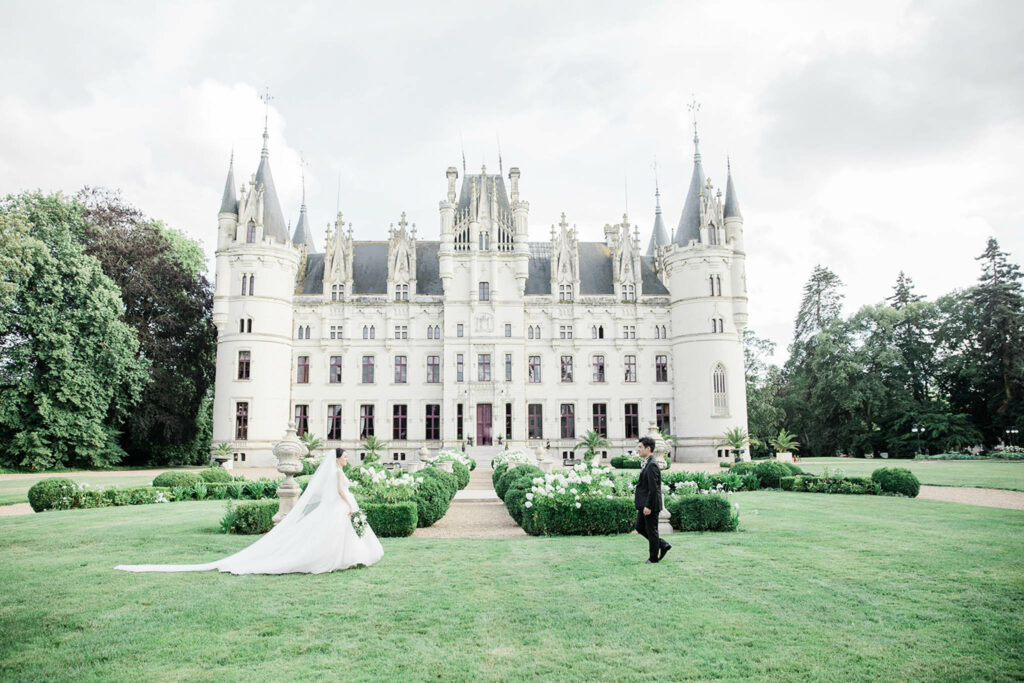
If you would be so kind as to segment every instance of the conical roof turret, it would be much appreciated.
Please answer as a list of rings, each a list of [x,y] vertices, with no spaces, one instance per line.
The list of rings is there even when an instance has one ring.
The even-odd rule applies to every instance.
[[[656,211],[653,230],[646,254],[648,256],[655,256],[657,248],[669,244],[670,240],[662,218],[662,210],[660,204],[660,191],[656,183],[656,191],[655,195],[656,201]]]
[[[681,245],[687,245],[691,239],[699,239],[700,233],[700,199],[705,180],[699,148],[699,140],[695,125],[694,144],[695,150],[693,172],[679,223],[674,236],[674,243]]]
[[[222,198],[222,202],[219,213],[228,213],[237,215],[238,211],[238,200],[236,194],[235,183],[233,173],[233,151],[232,153],[225,186]]]
[[[315,248],[313,244],[312,237],[309,227],[307,213],[307,209],[305,197],[304,180],[303,176],[303,195],[299,219],[292,237],[292,241],[296,246],[307,245],[309,252],[315,252]]]
[[[268,146],[268,134],[266,126],[263,135],[264,140],[260,163],[255,178],[257,185],[263,187],[263,214],[264,234],[286,244],[289,240],[288,229],[283,215],[270,168]]]
[[[740,210],[737,193],[736,193],[733,180],[731,173],[731,164],[727,158],[727,184],[723,214],[724,218],[736,217],[737,218],[742,218],[742,214]]]

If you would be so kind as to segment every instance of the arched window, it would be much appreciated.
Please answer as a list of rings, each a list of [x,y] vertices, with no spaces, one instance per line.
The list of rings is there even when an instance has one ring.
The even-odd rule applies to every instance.
[[[528,339],[534,339],[534,327],[529,325],[528,330]]]
[[[247,292],[247,284],[248,278],[247,274],[243,273],[242,277],[241,290],[241,296],[245,296]]]
[[[297,339],[303,339],[303,327],[300,325],[297,330]]]
[[[428,331],[427,338],[429,339],[433,339],[433,326],[428,326]]]
[[[715,279],[715,296],[721,296],[721,281],[720,276],[716,275],[714,279]]]
[[[539,325],[535,327],[535,338],[540,340],[541,336],[541,329]]]
[[[662,326],[662,339],[667,339],[667,328],[666,326]]]
[[[714,319],[712,319],[712,333],[716,333],[717,331],[717,321]]]
[[[715,295],[715,278],[712,274],[712,276],[709,276],[710,290],[710,295],[713,296]]]
[[[726,375],[725,367],[722,363],[718,363],[715,367],[713,373],[713,399],[714,415],[723,415],[727,414],[728,410]]]
[[[364,340],[369,338],[369,327],[364,325],[362,332],[362,336]]]
[[[307,325],[305,328],[305,339],[310,339],[310,327]]]
[[[250,221],[247,227],[246,240],[247,243],[254,243],[256,236],[256,225],[254,221]]]
[[[250,273],[249,280],[249,290],[248,292],[249,296],[255,295],[254,294],[254,275]]]
[[[598,326],[598,339],[603,339],[604,337],[604,331],[603,324],[602,326]]]
[[[441,338],[441,334],[440,327],[438,326],[434,326],[434,337],[435,339],[439,339]]]
[[[375,326],[371,325],[369,331],[369,338],[374,340],[375,336]]]

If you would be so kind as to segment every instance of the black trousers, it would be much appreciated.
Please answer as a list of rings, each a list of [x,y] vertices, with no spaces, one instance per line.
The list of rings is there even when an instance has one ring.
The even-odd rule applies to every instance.
[[[649,557],[652,562],[657,562],[659,558],[660,549],[668,545],[668,543],[659,537],[658,528],[658,512],[652,511],[650,515],[644,515],[642,510],[637,510],[637,520],[635,526],[637,533],[646,538],[649,544]]]

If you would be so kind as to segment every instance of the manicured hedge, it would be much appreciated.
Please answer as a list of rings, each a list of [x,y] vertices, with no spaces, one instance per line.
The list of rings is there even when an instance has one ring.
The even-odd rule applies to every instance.
[[[502,463],[495,467],[492,476],[492,484],[497,490],[497,484],[500,479],[508,469],[508,463]]]
[[[507,489],[515,482],[521,479],[529,481],[537,477],[542,477],[544,473],[538,467],[531,465],[518,465],[518,466],[507,470],[499,480],[495,486],[495,491],[499,498],[504,500]]]
[[[528,533],[535,535],[605,535],[631,532],[635,523],[636,512],[632,498],[589,498],[584,501],[582,507],[578,509],[569,501],[560,503],[549,497],[535,497],[531,508],[525,508],[523,528]]]
[[[187,487],[202,481],[201,476],[193,472],[177,471],[172,471],[159,474],[152,482],[152,486],[157,487],[166,487],[170,488],[177,487]]]
[[[403,537],[412,535],[417,527],[418,523],[418,511],[416,502],[403,502],[399,503],[369,503],[359,506],[365,511],[368,523],[378,537]]]
[[[878,486],[868,477],[819,477],[808,475],[796,476],[782,477],[780,481],[781,489],[799,492],[805,492],[839,494],[854,494],[873,495],[879,492]]]
[[[418,483],[415,488],[415,500],[417,511],[417,527],[430,527],[445,515],[450,505],[452,495],[444,480],[436,477],[424,476],[424,481]],[[426,468],[421,472],[425,473],[433,468]]]
[[[527,494],[530,493],[533,486],[532,478],[522,477],[515,480],[510,484],[505,492],[504,502],[509,513],[516,523],[523,527],[523,523],[525,508],[524,506],[527,499]]]
[[[747,461],[742,461],[731,464],[730,473],[741,475],[755,473],[758,463]]]
[[[798,474],[787,467],[785,463],[769,460],[757,464],[754,471],[760,482],[761,488],[780,488],[780,477],[791,476]]]
[[[452,461],[453,474],[456,476],[458,488],[460,490],[464,489],[468,484],[470,480],[470,469],[465,465],[456,461]]]
[[[232,481],[232,475],[226,470],[221,467],[211,467],[199,472],[199,475],[202,480],[208,483],[224,483]]]
[[[101,493],[106,505],[115,506],[151,504],[159,502],[161,498],[165,501],[171,501],[170,489],[159,487],[134,487],[130,488],[108,488],[101,491],[90,491],[90,493]]]
[[[665,502],[670,514],[670,523],[673,528],[680,531],[735,531],[738,526],[738,515],[724,496],[713,494],[699,494],[671,497]]]
[[[28,500],[35,513],[51,509],[67,509],[72,507],[71,502],[78,485],[70,479],[62,478],[47,478],[37,482],[28,490]]]
[[[231,526],[231,532],[239,534],[263,534],[271,530],[273,526],[273,517],[279,509],[279,501],[275,499],[247,501],[239,504],[234,509],[234,520]]]
[[[418,472],[417,476],[422,475],[425,479],[432,478],[441,482],[448,492],[449,503],[458,490],[458,480],[454,474],[434,467],[426,467]]]
[[[621,455],[610,458],[610,464],[613,468],[622,469],[641,469],[643,461],[638,458],[628,457],[630,456]]]
[[[872,473],[871,478],[879,487],[881,491],[886,493],[911,497],[916,497],[920,490],[920,483],[918,479],[910,470],[903,468],[879,468]]]

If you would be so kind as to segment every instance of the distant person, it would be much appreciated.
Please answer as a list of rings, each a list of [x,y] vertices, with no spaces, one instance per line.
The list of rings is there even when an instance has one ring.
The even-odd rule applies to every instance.
[[[645,563],[658,563],[673,546],[658,536],[658,516],[663,506],[662,499],[660,469],[653,455],[655,443],[652,437],[646,436],[639,439],[638,452],[643,461],[634,496],[634,502],[637,510],[636,531],[648,540],[649,548],[649,557]]]

